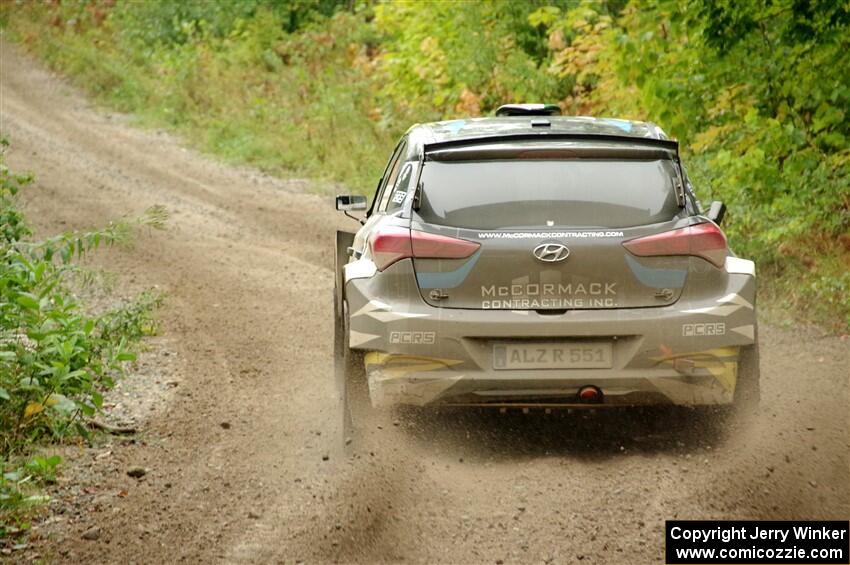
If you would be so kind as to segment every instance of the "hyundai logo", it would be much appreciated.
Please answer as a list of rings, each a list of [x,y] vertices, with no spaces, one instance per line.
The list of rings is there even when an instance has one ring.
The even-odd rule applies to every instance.
[[[559,262],[565,260],[570,254],[570,250],[565,246],[561,244],[551,243],[542,244],[534,248],[533,255],[539,260],[545,262]]]

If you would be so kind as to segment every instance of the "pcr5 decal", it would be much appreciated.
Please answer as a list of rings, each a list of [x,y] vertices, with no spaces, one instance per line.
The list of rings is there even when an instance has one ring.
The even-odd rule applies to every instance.
[[[389,340],[390,344],[402,344],[425,345],[433,345],[436,340],[436,336],[435,332],[421,331],[394,331],[390,333]]]
[[[717,323],[699,323],[683,324],[682,329],[682,335],[686,337],[709,336],[720,336],[726,334],[726,324],[722,322]]]

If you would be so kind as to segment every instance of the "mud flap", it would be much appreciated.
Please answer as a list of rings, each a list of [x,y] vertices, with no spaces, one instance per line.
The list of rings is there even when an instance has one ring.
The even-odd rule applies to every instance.
[[[337,231],[335,237],[335,256],[334,264],[335,282],[333,295],[334,305],[334,356],[335,382],[337,395],[338,424],[340,429],[339,438],[340,448],[344,450],[348,440],[352,435],[353,429],[348,387],[349,359],[347,328],[345,321],[346,314],[345,309],[344,280],[343,266],[348,262],[348,249],[353,243],[355,234],[347,232]]]
[[[348,248],[352,246],[355,237],[354,233],[339,231],[335,231],[335,258],[334,262],[335,284],[335,297],[334,313],[336,317],[341,317],[343,313],[342,306],[345,299],[344,292],[344,278],[343,267],[347,264],[349,259]]]

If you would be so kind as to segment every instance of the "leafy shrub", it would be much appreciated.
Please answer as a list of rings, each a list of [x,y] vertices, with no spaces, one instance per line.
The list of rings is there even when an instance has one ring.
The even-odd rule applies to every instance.
[[[161,209],[153,209],[137,221],[122,220],[103,229],[86,232],[72,232],[37,242],[22,239],[29,232],[15,205],[15,196],[27,179],[12,174],[4,164],[0,170],[0,210],[4,221],[0,243],[0,455],[7,456],[28,443],[43,437],[61,435],[72,425],[80,433],[86,434],[82,419],[93,414],[102,404],[102,390],[113,385],[112,375],[121,371],[122,363],[134,360],[133,343],[139,339],[148,323],[147,314],[156,301],[146,297],[130,307],[95,316],[88,315],[65,286],[66,277],[78,271],[71,260],[104,245],[109,245],[126,240],[132,228],[143,225],[161,227],[165,216]]]
[[[375,26],[382,35],[384,50],[378,61],[383,87],[380,94],[422,116],[421,121],[461,115],[479,115],[507,102],[559,99],[563,91],[572,85],[561,76],[545,72],[546,38],[528,21],[528,13],[543,2],[453,3],[449,2],[419,3],[379,3],[375,9]],[[569,4],[563,1],[548,4]]]
[[[30,527],[30,523],[26,519],[28,515],[36,511],[41,504],[48,501],[49,497],[41,492],[42,487],[56,482],[56,471],[63,459],[57,455],[47,457],[35,456],[25,462],[17,461],[12,464],[7,464],[4,458],[0,457],[0,540],[5,540],[7,544],[14,545],[14,540],[26,534]]]
[[[126,241],[134,228],[141,226],[162,227],[165,217],[163,209],[153,208],[137,220],[125,219],[98,230],[66,233],[40,241],[29,241],[30,232],[17,206],[18,193],[31,180],[29,176],[17,175],[8,170],[0,150],[0,476],[0,511],[43,500],[38,494],[28,494],[26,485],[33,482],[50,482],[55,479],[55,467],[61,461],[56,457],[34,457],[22,466],[15,465],[33,442],[58,439],[75,433],[88,437],[86,418],[92,417],[103,404],[103,391],[113,386],[115,376],[121,373],[126,362],[134,361],[137,341],[153,329],[151,311],[160,301],[155,295],[144,294],[129,305],[93,316],[75,298],[69,287],[70,280],[81,271],[72,261],[99,247]]]

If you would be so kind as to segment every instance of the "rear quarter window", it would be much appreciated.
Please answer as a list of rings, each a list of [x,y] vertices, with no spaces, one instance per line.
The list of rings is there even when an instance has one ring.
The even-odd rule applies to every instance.
[[[392,188],[386,210],[391,213],[401,208],[410,190],[412,181],[415,175],[416,161],[409,161],[404,163],[396,181]]]
[[[662,222],[674,218],[680,211],[674,190],[675,166],[669,159],[646,160],[626,159],[514,160],[427,162],[422,173],[423,190],[418,214],[421,220],[434,224],[475,229],[490,229],[533,226],[626,227]]]

